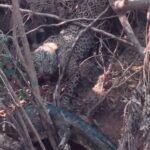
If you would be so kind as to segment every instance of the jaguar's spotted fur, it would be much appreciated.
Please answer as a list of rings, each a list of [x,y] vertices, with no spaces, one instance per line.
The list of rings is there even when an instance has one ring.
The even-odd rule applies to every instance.
[[[41,76],[45,74],[49,74],[51,75],[56,73],[57,71],[57,54],[56,54],[58,49],[57,45],[54,43],[46,43],[44,44],[34,51],[33,55],[35,66],[39,76]],[[40,66],[42,65],[43,67]]]
[[[68,84],[61,97],[61,102],[63,106],[64,107],[68,109],[70,106],[71,100],[73,96],[74,98],[74,92],[79,82],[80,77],[79,68],[78,70],[79,65],[84,59],[88,57],[90,53],[94,50],[94,48],[96,45],[94,33],[91,32],[93,31],[88,31],[83,35],[81,36],[79,41],[74,48],[74,53],[73,53],[68,66],[66,73],[69,78]],[[71,49],[72,45],[75,41],[77,36],[79,33],[81,29],[79,26],[73,25],[69,25],[58,35],[56,35],[47,39],[45,43],[47,43],[52,42],[57,44],[60,50],[59,55],[59,61],[61,66],[64,67],[66,61],[68,58],[70,52],[71,54]],[[75,10],[68,18],[85,17],[90,18],[94,18],[105,9],[108,5],[108,1],[106,0],[98,0],[92,1],[94,0],[85,0],[80,3],[77,4]],[[43,67],[42,64],[41,62],[41,67]],[[51,60],[51,55],[50,58]]]

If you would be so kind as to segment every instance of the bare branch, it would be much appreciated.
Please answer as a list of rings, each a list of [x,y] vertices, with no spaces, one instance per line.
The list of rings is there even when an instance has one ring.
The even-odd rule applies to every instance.
[[[105,10],[96,17],[93,22],[92,22],[84,29],[80,31],[76,39],[75,40],[75,41],[72,46],[70,56],[68,56],[68,60],[67,60],[65,65],[63,69],[63,73],[61,74],[64,74],[69,64],[70,58],[71,60],[72,55],[74,52],[76,46],[82,35],[86,33],[99,19],[101,16],[102,16],[108,11],[109,7],[109,5]]]
[[[28,130],[24,121],[21,115],[23,115],[25,120],[26,121],[28,122],[31,128],[31,130],[32,128],[34,132],[35,130],[35,134],[37,133],[37,137],[39,137],[37,132],[36,130],[32,124],[30,119],[28,117],[26,113],[22,107],[19,103],[19,99],[15,93],[9,82],[2,69],[0,67],[0,77],[5,85],[7,89],[10,94],[10,95],[12,98],[13,104],[17,107],[19,112],[18,113],[18,117],[23,128],[23,130],[25,134],[24,136],[27,141],[29,141],[26,143],[30,146],[31,150],[34,150],[31,140],[29,135]]]
[[[60,20],[61,20],[63,19],[59,17],[59,16],[47,13],[34,12],[30,10],[26,9],[23,9],[19,8],[20,12],[25,13],[27,13],[40,16],[44,17],[48,17],[53,18],[59,21]],[[2,8],[6,8],[12,10],[12,5],[0,4],[1,9]]]
[[[133,47],[135,47],[134,43],[131,42],[126,40],[126,39],[121,38],[114,35],[110,33],[100,29],[94,28],[96,27],[93,27],[89,28],[97,33],[99,33],[109,37],[123,43]],[[85,27],[86,29],[87,25],[79,23],[73,23],[82,27]]]
[[[140,10],[147,9],[150,5],[150,1],[148,0],[119,0],[113,1],[115,0],[109,0],[111,4],[111,6],[114,10],[120,14],[126,13],[128,10]]]
[[[129,40],[132,41],[132,42],[134,45],[136,49],[140,54],[140,55],[144,56],[144,49],[139,42],[133,31],[131,26],[128,21],[127,17],[125,15],[121,15],[117,17],[119,18],[121,24],[123,27],[123,28],[128,36]]]
[[[91,21],[94,19],[90,18],[92,19],[88,18],[81,18],[69,19],[67,20],[59,17],[59,16],[51,14],[43,13],[34,12],[33,15],[41,16],[46,17],[52,18],[62,22],[58,23],[59,24],[42,25],[41,25],[38,27],[27,32],[26,33],[27,35],[40,29],[41,28],[46,27],[50,28],[51,27],[59,27],[69,23],[74,24],[85,28],[88,26],[86,25],[81,23],[75,22],[78,21]],[[95,28],[96,27],[90,27],[90,29],[97,33],[99,33],[109,37],[123,43],[134,47],[134,44],[122,38],[116,36],[103,30]],[[12,6],[10,5],[0,4],[0,7],[3,8],[12,8]],[[21,12],[29,13],[33,12],[32,11],[25,9],[20,9]],[[98,19],[100,20],[109,19],[106,17],[102,18],[104,17]],[[114,17],[118,17],[116,16],[111,16]]]
[[[53,128],[52,126],[53,124],[51,119],[42,102],[42,99],[40,94],[40,90],[38,84],[38,82],[35,69],[34,66],[33,61],[30,50],[29,44],[26,36],[25,31],[23,24],[23,20],[21,16],[21,14],[19,8],[19,4],[17,0],[12,0],[13,8],[13,20],[16,25],[16,21],[17,22],[19,34],[23,47],[24,51],[25,58],[25,62],[28,67],[26,69],[30,78],[31,84],[32,90],[33,88],[33,93],[36,99],[36,105],[42,109],[43,110],[38,113],[42,116],[42,118],[45,122],[44,126],[46,126],[47,132],[48,132],[50,141],[53,148],[53,149],[57,150],[57,145],[54,136],[53,137],[52,132],[55,136],[54,131],[55,131],[54,129],[50,131],[50,127]],[[38,140],[42,148],[45,149],[43,145],[43,144],[40,139]],[[17,42],[17,39],[16,40]]]

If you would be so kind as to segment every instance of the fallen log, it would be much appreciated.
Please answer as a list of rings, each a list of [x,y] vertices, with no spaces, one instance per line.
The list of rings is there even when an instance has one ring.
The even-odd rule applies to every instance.
[[[71,140],[76,143],[83,145],[86,148],[90,150],[115,150],[117,149],[115,145],[113,145],[103,133],[95,128],[90,126],[89,124],[73,113],[66,111],[51,104],[46,104],[45,106],[48,112],[51,116],[53,119],[57,129],[61,129],[62,126],[66,126],[65,125],[70,127],[71,135],[70,140]],[[33,105],[29,105],[25,107],[25,110],[29,116],[33,124],[41,136],[42,138],[46,138],[45,134],[43,133],[45,132],[39,117],[38,114],[38,112]],[[13,115],[16,119],[18,122],[18,120],[15,116],[15,112]],[[32,133],[29,132],[32,138]],[[35,142],[36,140],[37,139],[32,140]],[[6,130],[7,132],[7,127]]]

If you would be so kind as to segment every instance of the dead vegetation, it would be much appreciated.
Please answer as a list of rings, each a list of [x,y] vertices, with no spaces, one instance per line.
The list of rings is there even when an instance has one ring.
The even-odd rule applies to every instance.
[[[1,132],[0,137],[0,149],[5,150],[29,150],[45,150],[49,149],[56,150],[73,150],[78,149],[101,150],[149,150],[150,146],[149,142],[150,138],[150,124],[149,75],[149,49],[150,45],[149,36],[150,32],[149,27],[150,17],[149,2],[145,0],[141,1],[121,0],[86,0],[82,1],[70,0],[46,0],[40,1],[24,0],[0,0],[0,7],[0,44],[0,114],[1,118],[0,127]],[[33,54],[47,44],[46,53],[40,53],[39,69],[35,64],[35,59]],[[56,48],[49,47],[48,43],[55,44]],[[48,72],[48,69],[56,71]]]

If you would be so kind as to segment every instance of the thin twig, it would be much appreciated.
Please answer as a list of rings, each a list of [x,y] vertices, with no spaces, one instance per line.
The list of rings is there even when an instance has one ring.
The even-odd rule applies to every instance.
[[[70,127],[66,127],[65,131],[63,132],[65,132],[62,138],[61,139],[60,144],[59,142],[58,148],[61,150],[63,150],[67,143],[68,146],[68,142],[70,138],[71,134],[71,132]]]
[[[90,18],[92,19],[88,18],[78,18],[67,20],[59,17],[59,16],[51,14],[43,13],[34,12],[33,15],[41,16],[46,17],[52,18],[62,22],[58,23],[59,24],[43,25],[42,25],[34,29],[27,32],[26,34],[29,34],[36,31],[37,30],[43,27],[56,27],[67,24],[67,23],[71,23],[82,27],[85,28],[88,26],[86,25],[81,23],[75,22],[78,21],[91,21],[94,19]],[[97,33],[99,33],[109,37],[118,41],[134,47],[134,44],[126,40],[116,36],[103,30],[95,28],[96,27],[93,27],[89,28]],[[0,4],[0,7],[3,8],[7,8],[11,9],[13,7],[10,5]],[[31,13],[32,11],[25,9],[20,9],[21,12]],[[112,17],[102,17],[104,18],[99,18],[99,20],[103,20],[111,18]],[[111,16],[114,17],[118,17],[116,16]]]
[[[123,77],[127,71],[128,70],[132,67],[134,63],[133,63],[123,72],[121,77],[115,79],[112,86],[105,92],[102,94],[100,101],[99,101],[87,112],[87,116],[90,117],[92,117],[94,114],[98,109],[100,105],[106,98],[111,91],[117,88],[118,88],[124,84],[133,76],[141,71],[142,70],[139,70],[130,75],[130,76],[123,81],[119,84],[117,84],[119,80],[119,79],[123,78]],[[111,63],[106,74],[110,73],[109,72],[113,66]]]
[[[68,67],[70,61],[75,50],[75,48],[79,41],[81,37],[82,36],[96,23],[99,19],[101,17],[108,11],[109,7],[109,6],[101,13],[88,25],[84,29],[80,31],[73,44],[72,45],[69,55],[66,59],[67,59],[63,67],[61,75],[59,77],[56,88],[55,89],[55,95],[58,95],[59,97],[59,89],[61,82]],[[59,100],[55,100],[58,104],[60,103]]]
[[[63,78],[63,76],[66,71],[66,69],[67,69],[72,56],[75,50],[75,48],[79,41],[81,37],[82,36],[97,22],[101,16],[102,16],[108,11],[109,7],[109,5],[102,13],[98,15],[99,16],[95,18],[93,22],[92,22],[84,29],[80,31],[76,39],[75,40],[75,41],[72,46],[71,50],[70,55],[69,55],[64,67],[63,66],[62,76]]]
[[[13,103],[16,107],[17,109],[18,107],[19,112],[17,114],[21,124],[23,128],[23,130],[25,134],[24,136],[25,138],[28,142],[27,142],[31,149],[32,150],[34,150],[34,148],[31,141],[28,131],[28,130],[25,123],[24,122],[24,121],[21,115],[25,116],[25,117],[24,119],[28,121],[28,124],[29,122],[32,128],[33,126],[34,130],[35,130],[35,129],[30,121],[28,120],[30,120],[27,115],[25,111],[24,111],[22,107],[19,103],[19,100],[10,84],[7,78],[1,68],[0,69],[0,77],[4,83],[7,89],[10,94],[10,95],[12,98]]]
[[[91,21],[95,20],[91,18],[92,19],[88,18],[83,18],[85,17],[81,18],[69,19],[64,20],[66,19],[59,20],[62,21],[56,24],[49,24],[51,25],[47,24],[44,24],[40,25],[37,27],[31,30],[26,32],[27,35],[36,31],[40,29],[41,28],[46,28],[44,27],[49,28],[54,27],[58,27],[71,23],[69,24],[74,24],[74,22],[81,21],[79,22],[84,21]],[[116,18],[119,16],[115,15],[113,16],[99,18],[99,20],[107,20],[105,19],[109,20],[108,19]]]
[[[47,13],[34,12],[30,10],[26,9],[23,9],[19,8],[19,11],[23,13],[26,13],[36,15],[43,17],[47,17],[55,19],[59,21],[63,19],[59,17],[59,16]],[[1,9],[2,8],[6,8],[12,10],[12,5],[2,4],[0,4]]]

